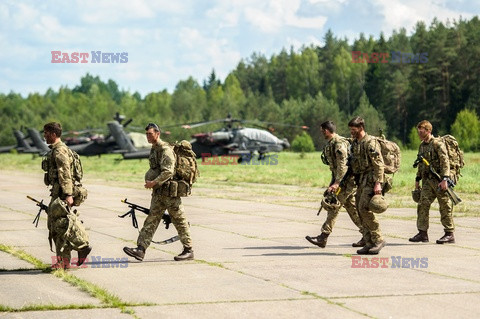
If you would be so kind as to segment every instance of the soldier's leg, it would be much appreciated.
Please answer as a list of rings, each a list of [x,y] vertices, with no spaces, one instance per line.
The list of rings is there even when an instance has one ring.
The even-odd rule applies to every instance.
[[[355,198],[353,193],[347,194],[349,196],[345,197],[339,196],[339,199],[341,203],[342,203],[350,217],[353,223],[358,227],[359,231],[363,234],[363,226],[362,226],[360,218],[355,205]]]
[[[363,226],[365,230],[366,237],[364,236],[367,245],[373,246],[383,241],[383,238],[380,229],[379,223],[374,213],[369,210],[369,205],[370,201],[373,196],[373,187],[367,186],[361,189],[360,201],[358,204],[359,210],[358,212]]]
[[[180,240],[184,247],[190,249],[193,247],[188,223],[184,213],[184,207],[180,197],[167,197],[165,201],[166,201],[166,206],[171,218],[172,222],[176,229],[178,233]]]
[[[332,232],[334,226],[339,212],[339,209],[327,209],[327,217],[323,225],[322,224],[321,232],[328,235]]]
[[[427,232],[429,228],[429,212],[431,205],[437,196],[436,195],[436,190],[432,188],[432,185],[428,182],[422,183],[422,188],[419,202],[417,206],[417,230]]]
[[[363,219],[361,211],[367,209],[368,211],[368,205],[367,208],[361,208],[360,204],[361,200],[360,201],[363,187],[358,187],[355,196],[355,205],[360,222],[361,228],[362,226],[361,231],[366,244],[370,246],[370,235],[368,231],[363,225]]]
[[[437,190],[437,197],[439,205],[439,209],[441,217],[441,222],[444,228],[445,233],[453,233],[455,229],[453,218],[453,205],[446,192]]]
[[[158,195],[152,194],[152,196],[150,208],[150,212],[146,219],[140,232],[137,241],[137,246],[141,247],[145,250],[150,246],[151,242],[156,231],[158,227],[166,208],[164,200],[166,198]]]

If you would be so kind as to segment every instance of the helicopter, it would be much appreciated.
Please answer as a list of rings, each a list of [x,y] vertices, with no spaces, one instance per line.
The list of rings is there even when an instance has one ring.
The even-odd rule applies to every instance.
[[[114,118],[114,120],[107,123],[109,134],[104,138],[97,138],[92,140],[86,139],[83,143],[71,144],[70,143],[69,148],[74,151],[83,156],[94,156],[109,153],[124,153],[137,152],[144,149],[148,144],[144,135],[139,133],[133,133],[127,134],[124,129],[132,120],[131,118],[122,125],[122,121],[126,118],[117,112]],[[38,130],[29,127],[28,132],[35,146],[34,152],[44,156],[50,149],[44,140],[41,134]],[[134,145],[133,140],[137,141],[137,145],[139,145],[143,148],[138,148]],[[88,132],[90,130],[84,130],[84,132]]]
[[[20,130],[14,129],[12,130],[14,135],[17,142],[17,144],[16,145],[4,146],[0,147],[0,153],[3,153],[10,152],[14,149],[19,153],[31,153],[33,154],[41,152],[41,149],[37,148],[35,145],[35,143],[30,135],[30,131],[26,137],[22,132],[23,128]],[[30,143],[29,140],[33,140]]]
[[[279,152],[290,147],[290,145],[287,139],[281,139],[272,134],[269,130],[273,125],[307,129],[307,126],[303,126],[257,121],[234,119],[229,113],[226,118],[209,121],[163,126],[161,128],[180,126],[185,129],[191,129],[210,124],[223,123],[224,127],[219,130],[213,132],[193,134],[191,142],[192,148],[198,159],[204,156],[237,155],[242,157],[254,155],[258,155],[259,159],[263,158],[267,152]],[[149,149],[144,151],[127,153],[123,154],[123,159],[131,159],[148,158],[149,154]],[[260,126],[264,129],[253,128],[249,128],[241,126],[233,127],[233,123],[249,123],[253,126]],[[264,128],[266,124],[267,129]]]

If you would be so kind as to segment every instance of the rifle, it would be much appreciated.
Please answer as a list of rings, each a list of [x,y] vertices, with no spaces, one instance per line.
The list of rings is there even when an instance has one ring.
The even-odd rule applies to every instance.
[[[422,161],[440,183],[443,179],[423,156],[423,155],[419,154],[413,165],[415,169]],[[451,179],[447,179],[447,183],[448,185],[446,190],[447,194],[454,205],[456,205],[462,201],[458,196],[453,190],[453,188],[455,184]]]
[[[129,202],[125,199],[120,201],[126,204],[127,204],[130,209],[128,212],[122,215],[118,215],[118,217],[123,218],[127,216],[131,216],[132,218],[132,223],[133,227],[138,229],[138,224],[135,213],[135,209],[147,215],[149,215],[150,211],[148,208]],[[166,229],[168,229],[170,225],[171,221],[171,218],[167,211],[163,213],[162,219]]]
[[[33,222],[33,225],[34,223],[36,228],[38,225],[38,224],[42,210],[44,210],[47,215],[48,215],[48,206],[44,204],[43,203],[43,199],[40,201],[39,201],[28,195],[27,194],[27,198],[37,203],[36,204],[39,208],[39,210]]]

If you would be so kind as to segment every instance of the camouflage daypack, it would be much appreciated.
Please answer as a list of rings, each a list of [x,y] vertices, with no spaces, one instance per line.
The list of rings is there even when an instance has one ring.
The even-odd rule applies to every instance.
[[[381,138],[375,137],[376,142],[378,142],[380,146],[381,150],[381,154],[384,162],[384,172],[387,174],[394,174],[399,170],[400,166],[401,158],[401,154],[399,146],[394,142]]]
[[[197,178],[200,176],[195,153],[193,152],[191,144],[185,140],[181,140],[183,141],[173,144],[173,150],[176,157],[176,163],[175,168],[174,181],[178,183],[177,190],[177,196],[181,197],[191,195],[191,190],[192,184],[196,182]]]
[[[451,135],[445,135],[440,138],[446,146],[450,164],[451,177],[456,184],[460,176],[462,176],[460,170],[465,166],[464,157],[464,153],[460,148],[458,143],[455,137]]]

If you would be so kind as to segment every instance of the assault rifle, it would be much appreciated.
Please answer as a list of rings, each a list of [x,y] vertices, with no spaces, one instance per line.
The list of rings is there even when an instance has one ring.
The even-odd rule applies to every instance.
[[[135,211],[137,210],[147,215],[149,215],[150,211],[148,208],[128,202],[126,198],[125,200],[120,201],[126,204],[127,204],[130,209],[128,212],[122,215],[118,215],[118,217],[123,218],[127,216],[131,216],[132,218],[132,223],[133,227],[138,229],[138,223],[136,218]],[[169,214],[165,211],[162,217],[163,223],[165,224],[165,228],[168,229],[171,223],[171,218]]]
[[[37,203],[36,204],[39,208],[39,210],[33,222],[33,225],[34,223],[36,228],[38,225],[38,224],[42,210],[44,210],[47,215],[48,215],[48,206],[43,203],[43,199],[40,201],[37,200],[32,197],[27,195],[27,198]]]
[[[414,169],[415,168],[422,162],[427,166],[432,174],[440,183],[443,179],[423,156],[419,154],[413,165]],[[447,186],[448,184],[446,191],[454,206],[463,201],[458,197],[458,196],[453,190],[455,184],[451,179],[447,179]]]

